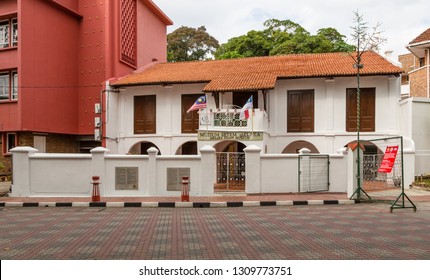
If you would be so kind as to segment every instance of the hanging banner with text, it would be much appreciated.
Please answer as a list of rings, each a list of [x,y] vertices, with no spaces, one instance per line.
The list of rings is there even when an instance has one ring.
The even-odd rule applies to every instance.
[[[386,149],[383,159],[380,166],[378,170],[378,172],[385,173],[391,173],[391,172],[393,168],[396,157],[398,150],[398,146],[388,146]]]

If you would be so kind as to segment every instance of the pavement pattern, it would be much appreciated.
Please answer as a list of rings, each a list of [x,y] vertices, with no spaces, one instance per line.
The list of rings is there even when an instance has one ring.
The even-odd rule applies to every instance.
[[[127,207],[116,208],[100,207],[0,207],[0,259],[5,260],[87,260],[91,259],[112,260],[131,260],[135,259],[158,260],[172,259],[213,260],[221,259],[250,260],[286,259],[297,260],[338,260],[417,259],[430,260],[430,201],[418,201],[416,213],[411,209],[399,209],[390,214],[388,203],[362,203],[354,204],[239,207],[203,208],[149,208]]]

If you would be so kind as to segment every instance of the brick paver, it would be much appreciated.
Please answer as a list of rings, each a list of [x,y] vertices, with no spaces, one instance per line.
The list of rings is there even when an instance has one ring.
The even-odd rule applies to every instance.
[[[160,259],[373,259],[430,259],[430,202],[418,202],[418,209],[416,213],[409,209],[399,209],[390,214],[388,205],[379,203],[344,205],[271,206],[230,208],[76,208],[70,207],[8,207],[0,208],[0,260],[13,259]]]

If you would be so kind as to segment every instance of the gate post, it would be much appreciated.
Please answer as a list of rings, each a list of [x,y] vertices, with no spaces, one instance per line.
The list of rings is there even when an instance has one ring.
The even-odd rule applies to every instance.
[[[214,187],[216,175],[216,157],[215,153],[216,151],[213,147],[209,145],[205,145],[200,149],[201,157],[201,162],[200,166],[201,170],[200,175],[201,173],[201,183],[199,187],[195,186],[201,189],[197,192],[201,195],[214,195]]]
[[[262,193],[261,178],[261,165],[260,156],[261,148],[254,145],[250,145],[244,149],[245,155],[245,191],[247,194],[256,193]]]

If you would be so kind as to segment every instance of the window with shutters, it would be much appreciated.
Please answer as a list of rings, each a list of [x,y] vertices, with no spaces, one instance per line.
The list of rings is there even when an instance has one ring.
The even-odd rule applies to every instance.
[[[287,132],[314,132],[314,90],[292,90],[288,91],[287,110]]]
[[[156,134],[156,95],[149,95],[147,96],[134,96],[134,134]]]
[[[187,113],[187,111],[196,101],[202,94],[201,93],[199,94],[192,94],[182,95],[182,101],[181,99],[182,107],[182,130],[181,128],[182,133],[197,133],[199,128],[199,111],[197,110]]]
[[[360,132],[375,132],[375,88],[360,88]],[[357,88],[350,88],[346,90],[346,132],[357,132]]]

